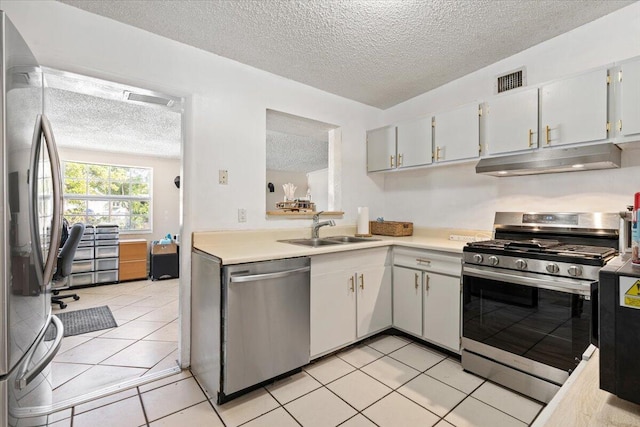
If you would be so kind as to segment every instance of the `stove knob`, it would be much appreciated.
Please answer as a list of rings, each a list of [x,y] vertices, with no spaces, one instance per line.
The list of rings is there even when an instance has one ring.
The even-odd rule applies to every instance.
[[[521,259],[517,259],[515,262],[516,267],[520,270],[523,270],[527,268],[527,263],[525,260]]]
[[[499,261],[498,257],[494,256],[490,256],[488,259],[489,263],[493,266],[494,266],[498,265]]]
[[[483,256],[480,254],[474,254],[473,257],[473,261],[479,264],[482,263],[483,259]]]
[[[571,266],[568,268],[568,272],[570,276],[575,276],[573,277],[581,276],[582,274],[582,268],[579,266]]]
[[[546,270],[550,273],[555,274],[559,272],[559,268],[557,264],[553,263],[549,263],[548,265],[547,263]]]

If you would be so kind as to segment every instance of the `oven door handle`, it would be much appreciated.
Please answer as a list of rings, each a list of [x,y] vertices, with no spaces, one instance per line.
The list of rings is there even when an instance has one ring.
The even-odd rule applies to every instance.
[[[513,274],[494,271],[496,270],[486,270],[481,267],[470,267],[463,265],[462,273],[464,281],[464,276],[470,276],[485,279],[492,280],[551,290],[576,294],[590,296],[590,285],[593,282],[567,279],[561,279],[551,276],[547,276],[543,278],[526,275],[528,273]]]

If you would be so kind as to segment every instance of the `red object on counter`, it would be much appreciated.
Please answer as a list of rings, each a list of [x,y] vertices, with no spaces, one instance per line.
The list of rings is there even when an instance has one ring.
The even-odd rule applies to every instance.
[[[640,192],[636,192],[638,193],[635,193],[634,206],[634,210],[636,210],[640,209]]]

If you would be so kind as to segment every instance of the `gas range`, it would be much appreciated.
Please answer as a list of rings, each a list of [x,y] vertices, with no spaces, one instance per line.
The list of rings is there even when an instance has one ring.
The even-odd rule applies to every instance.
[[[616,255],[619,244],[619,217],[617,213],[535,213],[497,212],[494,224],[494,240],[468,243],[463,250],[462,277],[462,365],[464,369],[547,403],[552,398],[577,365],[590,342],[591,320],[594,306],[591,302],[592,291],[598,284],[600,270]]]
[[[468,264],[562,277],[597,280],[600,268],[617,254],[619,235],[619,216],[615,213],[533,213],[497,212],[494,223],[495,239],[477,242],[470,242],[463,250],[463,263]]]
[[[522,240],[497,239],[488,241],[470,242],[463,250],[463,259],[466,264],[492,266],[490,267],[523,271],[563,277],[572,277],[593,280],[597,280],[599,271],[608,261],[616,255],[616,250],[609,247],[567,243],[551,239],[528,239]]]

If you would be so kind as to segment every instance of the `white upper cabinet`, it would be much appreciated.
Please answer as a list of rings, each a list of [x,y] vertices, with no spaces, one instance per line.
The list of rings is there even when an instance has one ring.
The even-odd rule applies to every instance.
[[[440,162],[464,159],[475,158],[479,156],[479,105],[474,103],[451,111],[435,115],[434,137],[435,150],[434,157],[435,162]]]
[[[620,121],[616,124],[622,136],[627,136],[640,135],[640,59],[635,61],[624,63],[621,67],[621,79],[620,84],[621,108]]]
[[[396,168],[396,126],[388,126],[373,130],[367,132],[367,171],[370,172],[387,170]]]
[[[540,145],[544,147],[585,142],[601,141],[608,139],[607,124],[608,119],[607,98],[608,94],[607,69],[603,68],[576,76],[544,85],[540,88]]]
[[[401,168],[425,165],[432,163],[432,121],[430,116],[416,120],[397,124],[397,167]]]
[[[538,147],[538,88],[534,88],[497,96],[484,104],[484,113],[485,137],[484,141],[486,154],[492,155],[534,149]]]

